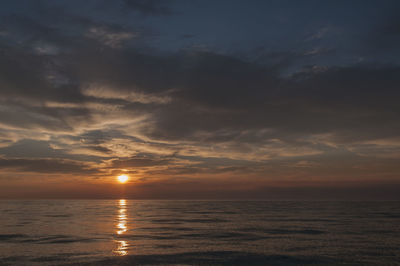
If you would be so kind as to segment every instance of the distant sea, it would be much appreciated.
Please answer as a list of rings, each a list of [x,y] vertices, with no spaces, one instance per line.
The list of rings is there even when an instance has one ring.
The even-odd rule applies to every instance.
[[[0,200],[0,265],[155,265],[159,264],[180,265],[393,265],[400,265],[400,202],[335,202],[253,201],[174,201],[100,200]]]

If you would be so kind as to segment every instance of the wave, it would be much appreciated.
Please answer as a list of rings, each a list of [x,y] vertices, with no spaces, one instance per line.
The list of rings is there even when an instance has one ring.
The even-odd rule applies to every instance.
[[[168,265],[245,265],[312,265],[316,264],[321,265],[334,265],[341,262],[339,260],[327,257],[317,256],[294,256],[274,254],[275,255],[267,255],[256,253],[252,253],[229,251],[213,251],[211,252],[189,252],[185,253],[163,254],[135,255],[131,255],[123,257],[119,257],[85,263],[85,265],[157,265],[161,264]],[[69,266],[74,264],[65,264]]]

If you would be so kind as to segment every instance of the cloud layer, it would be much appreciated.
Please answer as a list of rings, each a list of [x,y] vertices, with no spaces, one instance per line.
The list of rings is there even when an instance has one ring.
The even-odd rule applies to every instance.
[[[122,172],[130,174],[138,185],[145,187],[173,183],[177,191],[187,195],[187,182],[198,182],[203,191],[223,183],[230,195],[246,183],[246,192],[269,186],[282,187],[324,186],[362,183],[397,184],[399,180],[400,137],[399,106],[400,65],[398,20],[391,16],[391,10],[399,5],[396,1],[366,4],[352,20],[344,19],[340,3],[329,18],[303,11],[290,19],[287,14],[300,8],[293,2],[284,10],[284,4],[271,4],[279,16],[256,23],[275,23],[284,33],[297,26],[297,33],[283,37],[275,29],[262,33],[256,25],[252,30],[253,40],[244,32],[237,32],[244,38],[242,44],[229,50],[223,41],[234,37],[228,34],[211,41],[219,28],[206,30],[207,25],[199,26],[192,9],[179,1],[117,1],[113,4],[99,0],[81,4],[76,1],[55,2],[5,1],[0,21],[0,182],[5,183],[34,178],[45,181],[54,178],[65,181],[78,177],[84,182],[108,182]],[[233,18],[221,13],[216,16],[211,11],[211,3],[206,3],[200,10],[223,23],[229,23]],[[249,23],[253,6],[242,3],[240,7],[251,12],[240,20]],[[299,22],[307,13],[311,17],[308,25]],[[370,14],[375,14],[375,20],[364,25],[358,22],[367,21]],[[326,8],[318,5],[316,12],[324,13]],[[272,42],[282,39],[283,45],[277,46]],[[264,3],[259,8],[272,13]],[[226,14],[240,12],[230,7]]]

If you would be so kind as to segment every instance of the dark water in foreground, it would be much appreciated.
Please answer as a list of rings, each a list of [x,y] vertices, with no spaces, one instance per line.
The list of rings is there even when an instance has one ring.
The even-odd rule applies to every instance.
[[[118,265],[147,264],[242,265],[335,265],[339,264],[358,265],[400,265],[400,202],[267,202],[189,201],[82,200],[24,201],[4,201],[0,202],[0,265],[32,265],[85,264]]]

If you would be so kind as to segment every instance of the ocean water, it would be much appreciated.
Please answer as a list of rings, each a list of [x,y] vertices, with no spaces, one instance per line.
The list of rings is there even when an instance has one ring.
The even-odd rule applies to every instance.
[[[2,200],[0,204],[0,265],[152,265],[156,264],[183,265],[381,265],[400,265],[400,202],[300,202],[282,201],[149,201],[127,200],[16,200],[12,201]]]

